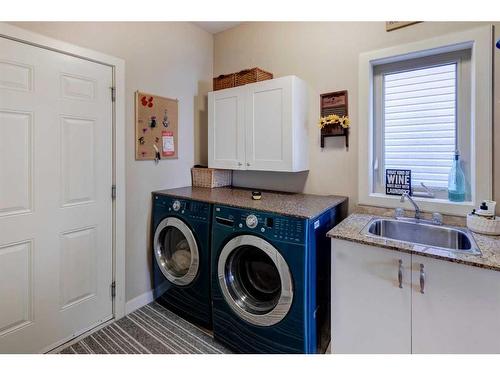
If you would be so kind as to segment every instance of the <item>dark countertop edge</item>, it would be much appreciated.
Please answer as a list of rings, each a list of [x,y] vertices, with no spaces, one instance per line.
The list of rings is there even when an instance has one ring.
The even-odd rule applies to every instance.
[[[297,218],[303,219],[312,220],[320,216],[330,209],[340,206],[348,201],[348,197],[340,196],[334,196],[340,201],[328,207],[313,216],[300,215],[296,215],[288,213],[283,212],[279,212],[269,209],[261,208],[257,209],[255,208],[242,205],[231,204],[226,202],[220,202],[213,200],[207,199],[203,199],[187,197],[181,194],[177,194],[173,192],[164,192],[166,191],[154,191],[150,194],[155,195],[153,194],[168,196],[185,199],[190,199],[196,201],[214,204],[218,204],[230,207],[240,208],[271,213]],[[181,187],[179,188],[173,188],[172,190],[185,188],[187,187]],[[330,197],[328,196],[319,196],[322,197]],[[272,192],[278,194],[280,192]],[[209,189],[208,187],[203,189]],[[245,188],[240,190],[246,190]]]
[[[461,259],[444,256],[407,249],[401,247],[384,244],[375,243],[368,240],[365,241],[338,234],[332,234],[328,231],[327,236],[331,238],[338,239],[370,246],[378,247],[394,251],[415,255],[427,257],[450,262],[455,263],[461,264],[474,267],[496,271],[500,271],[500,266],[496,267],[494,266]],[[379,216],[373,215],[374,218]]]

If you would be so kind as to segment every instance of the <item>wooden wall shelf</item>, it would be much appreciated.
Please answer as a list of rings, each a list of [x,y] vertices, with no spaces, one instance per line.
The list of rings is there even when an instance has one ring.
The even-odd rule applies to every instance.
[[[322,117],[334,114],[341,116],[348,116],[348,94],[347,90],[343,90],[322,94],[320,96],[320,116]],[[349,146],[348,138],[349,138],[349,128],[343,128],[339,125],[328,125],[321,129],[321,148],[324,148],[324,139],[330,137],[345,137],[345,144],[348,149]]]

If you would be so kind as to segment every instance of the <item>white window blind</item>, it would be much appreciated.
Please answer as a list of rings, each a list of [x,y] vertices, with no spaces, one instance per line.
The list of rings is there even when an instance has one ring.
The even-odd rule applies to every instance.
[[[445,188],[448,183],[448,174],[452,165],[453,155],[456,148],[457,128],[456,114],[457,100],[457,63],[451,63],[444,65],[422,68],[401,72],[384,74],[383,79],[382,111],[383,115],[383,148],[385,169],[408,169],[412,170],[412,185],[418,185],[422,182],[430,187]]]

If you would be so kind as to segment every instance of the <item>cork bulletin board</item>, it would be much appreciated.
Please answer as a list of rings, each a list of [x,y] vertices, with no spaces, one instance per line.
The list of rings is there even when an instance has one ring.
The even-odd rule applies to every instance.
[[[135,96],[135,130],[136,160],[155,160],[156,152],[155,145],[162,159],[176,159],[178,156],[178,100],[136,91]]]

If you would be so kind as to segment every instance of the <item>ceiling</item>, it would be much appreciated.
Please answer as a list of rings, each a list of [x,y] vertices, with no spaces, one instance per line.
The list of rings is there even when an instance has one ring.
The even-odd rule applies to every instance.
[[[192,22],[196,25],[208,32],[215,34],[222,31],[232,28],[242,23],[240,22],[215,22],[209,21],[207,22]]]

